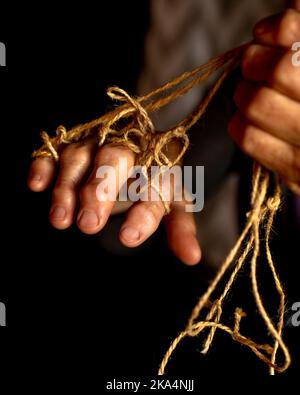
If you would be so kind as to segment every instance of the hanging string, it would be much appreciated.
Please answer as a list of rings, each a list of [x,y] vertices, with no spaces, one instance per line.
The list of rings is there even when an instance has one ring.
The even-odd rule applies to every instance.
[[[254,163],[251,200],[251,209],[248,214],[245,226],[238,240],[222,264],[217,274],[205,293],[201,296],[193,310],[186,327],[172,342],[161,363],[159,370],[160,375],[164,374],[173,352],[185,337],[196,337],[208,327],[208,333],[203,344],[203,354],[207,353],[210,348],[217,330],[221,330],[230,335],[232,339],[246,346],[261,360],[268,365],[270,374],[286,371],[291,361],[289,352],[282,338],[284,315],[285,295],[274,264],[269,245],[271,231],[274,218],[279,208],[281,192],[278,182],[273,194],[268,197],[269,181],[270,176],[267,170]],[[229,73],[238,66],[243,51],[248,44],[244,44],[217,57],[205,64],[181,75],[170,82],[144,96],[134,98],[118,87],[112,87],[107,90],[108,97],[120,103],[117,108],[94,120],[67,130],[62,126],[58,126],[55,137],[51,137],[44,131],[41,135],[43,145],[32,154],[34,158],[49,157],[58,162],[60,151],[68,144],[84,140],[93,136],[97,139],[99,146],[106,144],[122,144],[135,153],[136,163],[142,166],[145,176],[150,166],[155,165],[171,167],[180,162],[189,145],[188,130],[201,118],[210,102]],[[235,309],[233,329],[221,323],[224,301],[231,290],[237,275],[250,259],[251,285],[256,305],[259,313],[273,339],[273,344],[260,344],[241,334],[240,328],[242,319],[247,314],[239,307]],[[163,132],[155,130],[149,114],[169,104],[209,77],[217,70],[221,70],[221,74],[207,94],[194,111],[172,128]],[[263,303],[257,281],[257,259],[261,248],[260,235],[264,231],[265,246],[267,262],[280,300],[278,322],[274,325]],[[217,292],[219,284],[234,261],[234,267],[221,294],[215,300],[205,318],[201,318],[202,309],[209,303],[211,295]],[[165,148],[174,140],[178,141],[181,148],[175,158],[169,159]],[[276,362],[277,353],[280,348],[284,359],[281,364]],[[166,214],[171,210],[161,194],[157,191],[165,206]]]

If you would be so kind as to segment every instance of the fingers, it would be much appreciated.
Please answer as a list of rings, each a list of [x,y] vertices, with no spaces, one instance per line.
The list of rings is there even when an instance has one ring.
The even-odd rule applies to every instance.
[[[60,167],[58,177],[52,193],[52,200],[49,218],[52,225],[58,229],[64,229],[68,227],[72,224],[76,207],[76,195],[83,178],[90,167],[93,149],[93,145],[89,140],[84,144],[71,144],[64,149],[60,157]]]
[[[165,222],[167,231],[168,243],[175,256],[187,265],[195,265],[201,260],[201,251],[196,236],[196,228],[192,212],[185,212],[185,206],[184,202],[174,202],[172,205],[172,210],[170,214],[164,217],[165,209],[162,201],[149,201],[145,202],[137,202],[129,211],[126,219],[121,227],[119,237],[121,242],[128,247],[136,247],[140,245],[156,231],[163,217],[165,218]]]
[[[269,47],[256,44],[249,46],[244,53],[241,65],[242,74],[245,79],[249,81],[263,83],[294,100],[300,101],[300,68],[293,65],[292,58],[293,52],[281,48]]]
[[[283,12],[260,21],[255,27],[254,32],[256,43],[249,46],[244,52],[241,64],[241,68],[244,80],[237,88],[234,99],[239,111],[233,118],[229,125],[229,132],[233,138],[244,152],[251,156],[268,168],[278,173],[286,184],[294,193],[299,194],[300,165],[299,161],[300,139],[300,124],[299,120],[300,108],[300,69],[297,65],[298,57],[297,48],[300,41],[300,0],[289,1],[290,8]]]
[[[155,232],[159,225],[165,213],[165,209],[163,204],[160,200],[158,201],[141,201],[136,203],[128,212],[126,219],[123,224],[120,230],[119,236],[120,240],[125,246],[130,247],[136,247],[141,244]]]
[[[154,192],[155,200],[140,201],[133,206],[129,211],[127,216],[120,230],[119,237],[121,242],[128,247],[136,247],[140,245],[156,231],[163,217],[165,218],[166,225],[167,229],[168,241],[171,249],[180,260],[189,265],[193,265],[199,262],[201,255],[200,248],[196,236],[196,229],[192,213],[185,212],[185,204],[184,199],[172,203],[172,210],[170,214],[164,217],[165,213],[165,208],[157,193],[157,188],[148,189],[147,198],[151,196],[149,191]],[[174,189],[176,189],[176,176],[172,178],[167,177],[160,180],[160,190],[162,194],[169,202],[173,200],[174,196]]]
[[[288,9],[282,13],[268,17],[264,19],[257,24],[254,29],[254,35],[257,41],[262,44],[274,46],[280,46],[290,48],[294,42],[300,41],[300,15],[299,0],[295,3],[296,9]]]
[[[300,124],[299,120],[300,108],[300,103],[292,100],[276,91],[270,88],[263,86],[258,86],[253,83],[244,81],[239,84],[234,97],[236,105],[242,114],[248,119],[250,123],[267,132],[292,144],[300,146]]]
[[[127,147],[107,145],[100,149],[96,155],[94,170],[86,183],[80,192],[80,208],[77,219],[77,225],[82,232],[89,234],[93,234],[101,230],[107,221],[112,209],[122,184],[127,180],[129,171],[134,164],[134,154]]]
[[[201,250],[196,235],[196,226],[194,220],[193,214],[185,211],[183,202],[176,202],[173,206],[171,213],[165,217],[165,221],[167,230],[168,243],[174,255],[184,263],[188,265],[195,265],[201,260]]]
[[[53,178],[55,171],[55,164],[53,160],[49,158],[37,158],[32,162],[29,173],[27,182],[28,186],[31,190],[35,192],[39,192],[45,190],[49,185]]]
[[[237,113],[231,121],[228,128],[230,134],[235,141],[244,152],[261,163],[266,167],[279,174],[282,179],[289,180],[289,182],[300,186],[300,148],[287,143],[251,124],[241,114]]]
[[[174,194],[174,183],[176,183],[176,170],[181,168],[176,166],[171,169],[161,169],[156,173],[151,174],[151,177],[146,181],[149,182],[148,186],[145,191],[140,191],[139,195],[140,201],[133,205],[128,214],[120,230],[119,237],[121,242],[128,247],[135,247],[141,244],[155,232],[159,225],[165,213],[165,207],[161,199],[162,196],[168,204],[173,200]]]

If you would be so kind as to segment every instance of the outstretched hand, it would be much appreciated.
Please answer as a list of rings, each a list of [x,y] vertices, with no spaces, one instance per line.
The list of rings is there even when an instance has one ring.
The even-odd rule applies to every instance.
[[[56,177],[56,164],[51,158],[38,158],[33,161],[29,172],[28,185],[31,190],[37,192],[43,191],[48,188],[53,179],[56,178],[52,194],[52,200],[49,217],[52,225],[58,229],[66,229],[75,221],[79,229],[86,234],[94,234],[100,231],[104,227],[110,216],[115,211],[120,211],[119,204],[116,200],[119,191],[128,176],[129,169],[134,165],[135,159],[134,153],[126,147],[108,144],[98,149],[95,139],[90,139],[82,143],[75,143],[67,145],[60,153],[58,174]],[[201,252],[196,236],[196,228],[192,212],[186,212],[184,202],[170,200],[171,212],[165,216],[165,207],[161,200],[153,201],[140,201],[126,206],[127,214],[119,233],[120,240],[126,247],[135,247],[140,245],[155,232],[163,218],[166,226],[167,235],[170,248],[179,259],[186,264],[191,265],[198,263],[201,257]],[[97,191],[102,180],[97,177],[97,170],[103,166],[110,166],[114,169],[117,182],[115,199],[108,198],[105,194],[105,187],[100,199]]]

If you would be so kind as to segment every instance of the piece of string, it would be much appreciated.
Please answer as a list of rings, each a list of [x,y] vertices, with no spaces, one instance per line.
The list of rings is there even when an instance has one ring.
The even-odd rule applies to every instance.
[[[268,365],[271,374],[285,371],[291,363],[290,353],[282,339],[282,332],[284,316],[285,295],[275,268],[269,245],[270,234],[274,217],[280,205],[281,190],[277,181],[274,193],[269,198],[267,194],[269,185],[269,172],[255,163],[253,173],[251,209],[247,215],[247,220],[244,228],[238,240],[222,264],[216,276],[207,290],[201,297],[193,310],[186,327],[174,340],[163,358],[158,374],[163,375],[172,354],[182,339],[188,336],[198,336],[205,328],[209,328],[209,332],[204,342],[202,352],[206,353],[210,347],[217,329],[222,330],[230,335],[236,341],[250,348],[256,356]],[[241,308],[237,308],[234,315],[235,321],[233,329],[220,323],[222,312],[222,304],[239,272],[246,262],[251,251],[252,255],[250,260],[252,289],[258,311],[274,341],[274,345],[260,344],[240,334],[240,321],[246,315]],[[257,260],[260,250],[260,230],[264,231],[267,260],[280,299],[278,323],[274,325],[263,304],[257,281]],[[240,254],[222,293],[211,306],[208,313],[204,319],[200,319],[200,314],[209,301],[210,296],[215,292],[219,283],[239,252]],[[276,363],[276,356],[279,346],[284,358],[281,364]],[[240,250],[245,241],[246,246]]]
[[[99,146],[110,143],[125,146],[135,154],[135,163],[143,167],[143,173],[147,172],[151,165],[172,167],[180,162],[189,145],[188,130],[198,121],[205,111],[209,103],[226,77],[238,64],[242,51],[247,43],[230,51],[211,60],[207,63],[189,72],[184,73],[170,82],[144,96],[136,98],[131,97],[128,93],[117,87],[108,88],[107,93],[110,98],[125,104],[119,106],[114,110],[90,122],[76,126],[67,131],[64,126],[58,126],[55,137],[50,137],[44,130],[41,134],[43,145],[32,154],[33,158],[48,157],[59,161],[59,151],[67,144],[82,141],[91,136],[97,136]],[[153,124],[148,114],[165,106],[178,98],[203,81],[220,68],[224,68],[221,74],[204,99],[195,110],[182,121],[169,130],[163,132],[155,131]],[[167,157],[167,146],[174,141],[178,141],[179,153],[171,160]],[[170,212],[170,203],[162,195],[160,190],[157,190],[164,206],[166,215]]]
[[[257,357],[268,365],[270,374],[286,370],[290,364],[290,354],[282,338],[284,317],[285,295],[275,268],[269,245],[270,235],[274,218],[279,208],[281,191],[278,181],[272,195],[268,196],[270,174],[267,170],[254,163],[251,200],[251,209],[248,214],[245,226],[238,240],[222,264],[217,274],[205,293],[201,297],[193,310],[187,326],[174,340],[167,351],[160,365],[159,374],[164,374],[171,356],[182,339],[188,336],[196,337],[208,327],[208,333],[203,345],[203,354],[209,351],[217,329],[226,332],[236,341],[248,347]],[[43,146],[33,153],[34,158],[49,157],[59,161],[59,153],[64,146],[71,143],[82,141],[93,136],[97,138],[99,146],[106,144],[116,144],[125,146],[135,154],[135,163],[141,166],[145,178],[151,165],[157,165],[169,168],[179,163],[189,146],[188,131],[201,117],[227,75],[238,66],[243,51],[248,44],[244,44],[217,57],[205,64],[181,75],[170,82],[144,96],[134,98],[118,87],[112,87],[107,90],[108,97],[121,103],[117,108],[94,120],[74,127],[67,131],[65,127],[59,126],[54,137],[50,137],[46,132],[42,132]],[[224,301],[242,267],[247,263],[250,258],[252,289],[258,311],[274,341],[273,345],[259,344],[240,333],[241,319],[247,315],[241,308],[235,308],[233,328],[220,323]],[[169,104],[203,81],[219,69],[221,73],[207,94],[194,111],[172,128],[163,132],[155,130],[149,114]],[[267,262],[270,269],[279,298],[278,322],[274,324],[264,306],[257,282],[257,260],[260,250],[260,232],[264,232]],[[208,306],[211,295],[217,291],[220,282],[229,268],[235,261],[235,264],[223,291],[211,306],[205,318],[200,317],[203,308]],[[174,158],[168,159],[167,146],[176,139],[181,148]],[[164,204],[167,214],[170,210],[169,204],[156,187],[157,192]],[[276,362],[278,348],[282,351],[283,359],[281,364]]]
[[[45,132],[40,133],[44,144],[33,153],[32,157],[50,157],[57,161],[59,160],[59,152],[64,145],[84,140],[91,136],[98,136],[99,147],[106,143],[112,143],[125,145],[136,154],[136,163],[147,168],[154,164],[161,166],[165,165],[171,167],[180,162],[189,144],[187,132],[199,119],[205,111],[209,103],[226,77],[232,69],[236,67],[240,58],[242,51],[246,45],[245,44],[228,52],[189,72],[184,73],[170,82],[144,96],[134,98],[118,87],[109,87],[107,93],[110,98],[123,103],[112,111],[90,122],[76,126],[67,131],[64,126],[58,126],[55,137],[51,137]],[[223,66],[223,71],[212,88],[194,112],[169,130],[161,132],[155,130],[151,120],[149,114],[165,106],[178,98],[200,83]],[[172,160],[168,159],[165,151],[167,146],[172,140],[176,140],[180,143],[181,149],[176,157]]]

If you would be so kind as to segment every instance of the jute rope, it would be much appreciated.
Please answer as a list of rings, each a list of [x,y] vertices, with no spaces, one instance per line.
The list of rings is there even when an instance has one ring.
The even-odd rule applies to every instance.
[[[272,196],[267,196],[269,184],[269,172],[254,163],[252,190],[251,209],[247,216],[247,222],[238,240],[222,264],[216,276],[207,290],[201,297],[193,310],[187,326],[174,340],[163,358],[159,371],[159,375],[163,374],[172,354],[182,339],[188,336],[198,336],[205,328],[209,328],[209,332],[204,342],[202,353],[206,353],[210,347],[217,328],[229,334],[236,341],[250,348],[256,356],[268,365],[270,373],[286,371],[291,361],[289,352],[282,338],[282,332],[284,317],[285,295],[274,265],[269,245],[270,234],[274,217],[280,205],[280,196],[281,192],[278,182]],[[259,344],[240,334],[240,321],[246,315],[241,308],[237,308],[234,315],[235,321],[233,329],[220,323],[222,312],[222,304],[239,272],[246,262],[251,251],[252,255],[250,260],[252,289],[258,311],[274,341],[274,345],[264,344]],[[260,233],[262,229],[264,232],[267,260],[280,299],[278,323],[274,325],[263,304],[257,282],[257,260],[260,250]],[[204,319],[199,318],[201,312],[208,302],[211,295],[217,288],[226,271],[239,253],[236,263],[222,293],[212,305]],[[285,358],[281,364],[276,364],[276,355],[279,346]],[[241,246],[246,240],[246,245],[240,253]]]
[[[152,165],[166,166],[171,167],[178,163],[183,156],[189,144],[187,132],[199,119],[205,111],[210,101],[217,91],[223,81],[229,73],[237,64],[244,46],[241,46],[230,51],[189,72],[184,73],[172,81],[142,97],[134,98],[130,96],[123,90],[117,87],[110,87],[106,92],[111,99],[124,103],[112,111],[90,122],[76,126],[68,131],[64,126],[59,126],[56,131],[56,136],[51,137],[45,132],[41,133],[43,146],[33,153],[32,157],[51,157],[58,162],[60,149],[67,144],[80,141],[94,135],[98,137],[99,147],[106,143],[124,144],[136,154],[136,163],[148,168]],[[198,106],[195,111],[171,129],[163,132],[156,131],[148,114],[165,106],[184,94],[222,67],[224,70],[205,98]],[[166,147],[172,140],[179,140],[182,148],[174,160],[169,160],[166,154]]]
[[[208,333],[203,345],[203,354],[209,350],[217,329],[226,332],[236,341],[248,347],[257,357],[268,365],[271,374],[285,371],[291,363],[290,354],[282,338],[284,318],[285,295],[274,265],[269,245],[270,236],[273,220],[280,205],[280,187],[277,182],[274,192],[269,197],[269,174],[267,170],[254,163],[251,203],[251,209],[247,215],[246,224],[238,240],[220,267],[219,271],[207,290],[201,297],[194,308],[186,327],[174,340],[165,354],[158,373],[163,375],[171,356],[181,340],[188,336],[195,337],[208,328]],[[203,65],[189,72],[184,73],[170,82],[144,96],[134,98],[118,87],[112,87],[107,90],[108,97],[121,103],[116,109],[90,122],[79,125],[67,131],[65,127],[59,126],[54,137],[50,137],[45,131],[41,135],[43,142],[42,147],[33,153],[33,157],[50,157],[57,161],[59,160],[59,153],[65,145],[75,142],[82,141],[91,136],[97,137],[99,146],[109,143],[124,145],[136,154],[136,164],[141,165],[145,174],[152,165],[171,167],[180,162],[189,145],[188,131],[201,117],[227,75],[238,66],[245,44],[215,58]],[[245,264],[250,257],[251,279],[252,289],[258,311],[274,341],[273,345],[259,344],[240,333],[241,319],[247,315],[240,307],[235,310],[233,329],[220,323],[223,303],[241,269]],[[219,69],[223,70],[204,99],[193,112],[170,130],[160,132],[156,131],[149,115],[180,97]],[[264,235],[267,262],[280,300],[278,322],[274,324],[264,306],[257,283],[257,258],[261,249],[260,236],[262,231]],[[203,308],[208,305],[211,296],[215,291],[230,266],[235,260],[235,264],[223,291],[212,305],[204,320],[200,316]],[[178,140],[181,148],[175,158],[170,160],[167,154],[167,145],[174,140]],[[279,365],[276,360],[278,348],[282,350],[283,360]],[[166,213],[170,210],[168,203],[159,195],[165,205]]]

